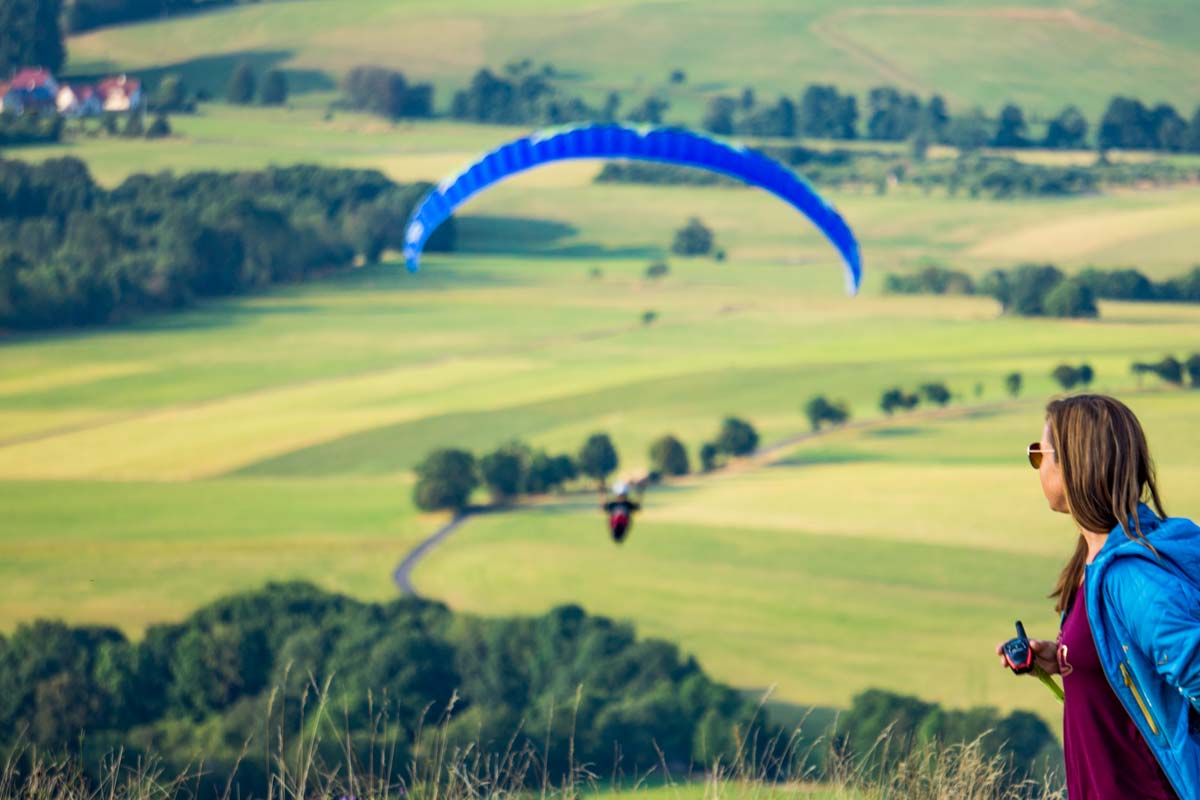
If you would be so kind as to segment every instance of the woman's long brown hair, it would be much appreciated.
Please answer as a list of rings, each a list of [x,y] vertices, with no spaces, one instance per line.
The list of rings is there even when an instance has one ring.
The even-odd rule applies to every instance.
[[[1066,500],[1071,515],[1081,529],[1097,533],[1114,530],[1119,524],[1128,536],[1139,540],[1152,550],[1141,529],[1136,508],[1142,500],[1152,501],[1159,518],[1166,518],[1155,480],[1155,471],[1144,432],[1134,413],[1120,401],[1104,395],[1082,394],[1054,400],[1048,404],[1046,412],[1054,458],[1061,464]],[[1069,608],[1084,575],[1087,558],[1087,541],[1080,535],[1073,555],[1063,569],[1050,596],[1056,599],[1056,610],[1061,612]]]

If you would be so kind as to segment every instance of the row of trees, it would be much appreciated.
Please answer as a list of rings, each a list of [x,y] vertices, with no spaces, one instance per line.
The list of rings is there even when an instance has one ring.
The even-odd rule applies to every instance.
[[[1131,301],[1200,302],[1200,264],[1181,276],[1163,281],[1154,281],[1135,268],[1123,268],[1108,270],[1090,267],[1080,271],[1072,278],[1090,291],[1094,298]],[[1000,278],[994,274],[977,285],[969,274],[934,265],[930,265],[915,273],[905,275],[888,274],[885,279],[885,291],[897,294],[954,294],[967,295],[983,293],[999,284]],[[1015,274],[1006,278],[1010,287],[1019,280],[1032,280],[1037,277],[1049,283],[1054,278],[1053,274],[1042,272],[1026,272],[1020,279]],[[1019,296],[1037,293],[1020,291]]]
[[[509,63],[502,75],[485,68],[476,72],[469,85],[453,95],[450,112],[452,118],[474,122],[504,124],[546,124],[553,125],[582,121],[615,121],[619,119],[637,123],[660,124],[669,105],[666,101],[653,95],[643,99],[639,105],[622,112],[620,95],[615,92],[608,93],[603,107],[590,106],[583,98],[567,94],[556,82],[557,72],[551,64],[536,68],[529,59]]]
[[[192,789],[196,795],[265,796],[271,755],[301,737],[314,776],[351,764],[397,773],[395,779],[412,787],[421,776],[405,772],[412,758],[438,752],[478,753],[483,760],[534,752],[539,769],[523,775],[493,775],[514,789],[561,781],[575,765],[584,764],[595,774],[640,774],[663,768],[681,777],[737,758],[739,743],[752,742],[767,780],[798,775],[822,779],[836,758],[869,773],[894,771],[913,746],[980,740],[985,756],[1001,756],[1011,767],[1010,781],[1044,776],[1046,768],[1062,760],[1053,734],[1035,715],[1019,711],[1003,716],[990,706],[955,710],[883,690],[862,691],[826,734],[830,748],[797,754],[792,737],[733,689],[710,679],[696,662],[665,641],[637,638],[632,628],[566,605],[529,618],[480,618],[451,612],[443,605],[410,597],[374,605],[293,582],[218,599],[178,623],[153,626],[135,643],[115,629],[36,621],[0,638],[0,757],[13,757],[18,772],[28,771],[32,745],[51,759],[73,753],[85,769],[98,769],[102,758],[121,749],[127,762],[161,766],[166,781],[196,762],[204,766]]]
[[[1080,149],[1089,146],[1090,123],[1076,106],[1067,106],[1047,122],[1042,137],[1031,136],[1024,109],[1009,102],[992,118],[978,108],[952,116],[944,99],[936,93],[924,101],[916,95],[886,85],[869,90],[864,111],[860,114],[858,98],[831,85],[811,84],[796,100],[783,96],[768,104],[759,103],[753,90],[746,88],[738,96],[720,95],[709,99],[701,124],[704,129],[719,135],[742,135],[772,137],[808,137],[841,140],[915,141],[920,148],[936,142],[971,151],[980,147]],[[1098,148],[1144,149],[1171,152],[1200,152],[1200,106],[1188,121],[1170,104],[1162,103],[1150,108],[1137,99],[1113,96],[1096,129],[1095,143]]]
[[[798,145],[761,147],[763,153],[799,170],[814,184],[836,187],[871,187],[879,194],[901,185],[913,186],[928,194],[936,189],[953,196],[964,193],[972,197],[986,196],[1001,199],[1032,196],[1071,196],[1094,193],[1107,186],[1166,185],[1200,180],[1200,168],[1171,162],[1154,161],[1137,163],[1113,162],[1100,158],[1093,164],[1065,166],[1026,163],[1010,157],[976,154],[927,160],[922,155],[883,150],[852,149],[815,150]],[[669,164],[608,162],[595,181],[674,185],[707,185],[744,186],[740,182],[708,172]]]
[[[924,397],[927,402],[943,407],[949,403],[953,395],[943,382],[929,382],[920,385],[916,392],[909,392],[898,386],[884,390],[880,398],[879,406],[882,411],[889,416],[893,415],[897,410],[910,411],[916,408]]]
[[[1200,353],[1193,353],[1186,360],[1180,361],[1170,354],[1157,362],[1134,362],[1130,369],[1137,378],[1140,386],[1142,378],[1145,374],[1154,374],[1167,383],[1182,387],[1185,376],[1192,389],[1200,389]]]
[[[242,61],[234,69],[228,82],[226,90],[226,99],[233,105],[250,105],[256,102],[265,106],[277,106],[286,104],[288,96],[288,85],[285,73],[278,69],[268,70],[264,75],[260,86],[257,78],[250,64]],[[159,87],[157,94],[161,97],[167,97],[178,93],[165,78]]]
[[[378,67],[360,66],[349,71],[342,82],[343,104],[348,108],[370,112],[392,119],[406,118],[427,118],[433,115],[434,89],[430,83],[410,83],[401,72]]]
[[[600,479],[615,469],[616,453],[606,435],[599,434],[590,438],[577,457],[566,454],[552,455],[543,450],[535,450],[523,442],[514,441],[478,458],[468,451],[455,448],[445,448],[432,451],[416,468],[417,482],[414,488],[414,502],[423,510],[444,510],[462,511],[468,507],[472,494],[481,485],[486,486],[496,504],[506,504],[522,495],[538,495],[554,491],[583,474]]]
[[[1027,711],[1014,711],[1002,716],[994,707],[983,706],[953,710],[914,697],[878,689],[869,689],[853,697],[850,709],[840,715],[833,733],[833,748],[858,761],[865,775],[892,775],[902,769],[914,746],[979,741],[984,756],[1003,755],[1010,765],[1009,781],[1016,782],[1030,778],[1041,783],[1054,774],[1061,776],[1062,752],[1055,735],[1039,717]]]
[[[749,734],[755,711],[737,692],[708,678],[696,662],[662,640],[639,640],[631,627],[566,606],[531,618],[479,618],[456,614],[439,604],[408,597],[384,604],[364,603],[298,582],[222,598],[177,623],[152,626],[139,642],[129,641],[116,629],[37,621],[0,638],[0,759],[24,743],[50,754],[81,753],[93,768],[103,754],[122,748],[129,763],[155,757],[169,775],[202,761],[205,775],[196,795],[219,795],[231,779],[237,796],[266,796],[265,763],[241,750],[248,740],[257,754],[273,746],[276,736],[294,737],[305,707],[313,720],[305,740],[321,726],[335,724],[346,729],[314,746],[316,759],[334,766],[348,758],[373,766],[390,749],[402,769],[416,747],[428,747],[442,734],[450,748],[472,746],[490,756],[531,746],[544,755],[551,780],[559,780],[574,760],[608,775],[615,768],[642,773],[664,761],[674,769],[734,756],[738,733]],[[328,717],[319,720],[314,692],[327,684]],[[431,729],[451,708],[454,714],[441,731]]]
[[[1156,283],[1134,268],[1104,270],[1088,268],[1073,276],[1068,276],[1052,265],[1025,264],[1011,270],[992,270],[977,283],[969,274],[933,265],[909,275],[888,274],[885,280],[885,291],[898,294],[987,294],[1001,303],[1004,312],[1025,316],[1098,317],[1097,299],[1200,303],[1200,265],[1179,277]]]
[[[609,434],[600,432],[590,435],[576,454],[551,454],[519,441],[510,442],[480,457],[460,448],[443,448],[432,451],[415,468],[417,479],[414,489],[414,503],[423,510],[449,510],[460,512],[468,508],[473,494],[481,486],[486,487],[494,503],[506,505],[522,495],[538,495],[556,491],[578,478],[588,478],[603,488],[620,464],[619,454]],[[701,470],[708,471],[718,466],[722,457],[750,456],[758,447],[759,437],[752,424],[735,417],[726,417],[712,442],[703,443],[699,451]],[[685,445],[675,435],[664,435],[651,444],[649,454],[652,480],[685,475],[691,471],[691,463]]]
[[[399,247],[405,221],[426,185],[397,185],[377,172],[299,166],[258,172],[133,175],[111,192],[97,185],[81,160],[63,157],[36,165],[0,159],[0,327],[28,329],[100,324],[126,319],[142,312],[183,307],[200,298],[231,295],[275,283],[295,281],[351,265],[357,257],[376,262],[385,247]],[[453,224],[438,229],[436,247],[447,248],[453,244]]]
[[[1077,366],[1070,365],[1065,363],[1059,365],[1052,371],[1051,376],[1064,390],[1068,391],[1078,387],[1088,388],[1096,377],[1093,368],[1087,363]]]

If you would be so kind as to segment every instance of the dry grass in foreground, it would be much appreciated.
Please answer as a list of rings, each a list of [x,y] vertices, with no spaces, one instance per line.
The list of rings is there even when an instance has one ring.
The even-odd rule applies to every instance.
[[[762,742],[753,734],[742,736],[732,759],[680,772],[663,761],[643,774],[601,776],[574,760],[573,744],[565,768],[551,767],[551,755],[532,746],[514,747],[515,732],[507,747],[495,753],[476,744],[457,745],[448,734],[449,713],[438,724],[418,730],[408,743],[398,739],[396,722],[379,713],[367,731],[348,732],[329,711],[327,686],[303,700],[288,732],[279,716],[269,713],[263,741],[247,741],[228,776],[217,782],[201,760],[177,773],[156,759],[130,758],[122,749],[110,753],[90,770],[77,755],[48,756],[29,745],[16,747],[0,767],[0,800],[242,800],[249,797],[282,800],[476,800],[489,797],[558,800],[622,795],[649,800],[778,800],[786,797],[807,800],[1065,800],[1065,790],[1050,787],[1056,780],[1014,782],[1003,758],[985,755],[979,741],[950,745],[936,743],[908,748],[902,758],[895,757],[901,743],[885,731],[868,754],[848,756],[827,739],[807,740],[797,731]],[[256,751],[263,760],[262,790],[249,790],[238,778]],[[884,771],[877,766],[882,763],[896,765]]]

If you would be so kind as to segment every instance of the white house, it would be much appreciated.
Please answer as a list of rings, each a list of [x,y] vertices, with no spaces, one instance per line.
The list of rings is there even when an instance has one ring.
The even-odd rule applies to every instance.
[[[103,104],[97,91],[91,86],[74,87],[64,84],[59,89],[56,99],[57,110],[62,115],[70,117],[94,116],[103,112]]]

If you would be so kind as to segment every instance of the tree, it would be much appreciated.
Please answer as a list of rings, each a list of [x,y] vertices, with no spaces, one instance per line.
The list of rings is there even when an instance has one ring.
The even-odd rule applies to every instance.
[[[1001,302],[1004,311],[1026,316],[1037,316],[1045,313],[1044,302],[1049,292],[1065,280],[1063,274],[1051,265],[1024,264],[1011,273],[990,274],[981,287]],[[1070,296],[1064,296],[1061,301],[1069,305]]]
[[[881,393],[880,408],[889,416],[899,409],[904,410],[911,410],[919,404],[920,398],[916,393],[908,393],[898,387],[893,387]]]
[[[282,70],[272,69],[265,74],[260,96],[261,104],[269,106],[276,106],[285,104],[288,97],[288,86],[286,76]]]
[[[924,384],[920,387],[920,391],[927,401],[943,407],[948,404],[952,397],[950,390],[941,382]]]
[[[1079,376],[1077,371],[1074,367],[1065,364],[1061,364],[1052,371],[1051,375],[1054,379],[1064,390],[1068,391],[1073,388],[1079,381]]]
[[[185,110],[187,103],[187,89],[180,75],[176,73],[167,73],[160,81],[154,96],[152,106],[159,111],[180,111]]]
[[[711,442],[706,442],[702,444],[699,452],[699,456],[702,472],[710,472],[715,468],[719,450],[716,444]]]
[[[226,94],[229,103],[243,105],[252,103],[254,99],[256,81],[252,70],[249,64],[243,61],[236,66],[228,82]]]
[[[921,106],[917,96],[910,94],[905,96],[893,87],[878,87],[870,90],[868,97],[868,118],[867,122],[868,138],[891,141],[902,141],[910,137],[920,123]]]
[[[134,138],[144,136],[146,132],[142,119],[142,114],[137,111],[131,111],[127,116],[125,125],[122,131],[122,135],[128,138]]]
[[[798,131],[801,135],[816,138],[855,139],[858,113],[856,98],[852,95],[841,95],[833,85],[808,85],[801,97],[796,114],[796,123]]]
[[[440,449],[432,452],[416,468],[417,482],[414,488],[414,500],[419,509],[430,511],[441,510],[461,511],[467,506],[471,494],[478,485],[478,479],[475,458],[471,453],[457,449]]]
[[[756,450],[759,440],[759,435],[750,423],[735,417],[727,417],[723,421],[715,443],[719,452],[733,456],[745,456],[750,455]]]
[[[641,316],[641,321],[644,326],[648,326],[654,323],[658,317],[658,313],[653,310],[645,310]]]
[[[1061,281],[1046,294],[1042,303],[1044,313],[1049,316],[1064,318],[1094,318],[1098,316],[1098,311],[1092,291],[1086,284],[1074,279]]]
[[[579,469],[583,474],[596,480],[603,489],[608,477],[619,465],[619,458],[616,450],[609,436],[604,433],[596,433],[589,437],[580,451],[577,461]]]
[[[647,267],[645,274],[646,278],[653,280],[663,277],[669,273],[669,266],[664,261],[656,261]]]
[[[1078,382],[1086,388],[1090,386],[1094,379],[1094,370],[1089,364],[1085,363],[1078,368],[1077,372]]]
[[[1097,136],[1097,145],[1102,151],[1114,148],[1135,149],[1149,149],[1155,147],[1156,133],[1153,127],[1150,113],[1140,101],[1133,99],[1117,96],[1112,98],[1101,120]]]
[[[1149,278],[1136,269],[1122,269],[1110,271],[1105,271],[1089,268],[1081,271],[1075,278],[1090,289],[1095,297],[1100,298],[1123,300],[1147,301],[1159,299],[1159,290]]]
[[[1088,122],[1079,109],[1072,105],[1065,108],[1049,123],[1046,134],[1042,141],[1042,146],[1047,148],[1076,149],[1083,148],[1086,144],[1086,139],[1088,131]]]
[[[64,39],[60,24],[62,13],[62,0],[6,0],[0,3],[0,75],[6,80],[13,71],[29,67],[42,67],[56,74],[65,62],[66,52]]]
[[[1172,356],[1168,355],[1163,358],[1160,362],[1151,366],[1152,371],[1165,381],[1175,385],[1182,385],[1183,381],[1183,365],[1176,359]]]
[[[605,104],[601,114],[602,119],[607,122],[614,122],[618,119],[621,100],[620,95],[615,91],[609,93],[606,98]]]
[[[996,132],[992,140],[993,145],[999,147],[1025,147],[1028,143],[1026,136],[1026,125],[1023,112],[1020,107],[1014,104],[1007,104],[1002,108],[997,125]]]
[[[643,103],[629,112],[627,117],[630,122],[657,125],[662,123],[662,115],[670,105],[666,100],[651,96],[644,99]]]
[[[145,135],[147,139],[159,138],[163,138],[171,135],[171,129],[169,121],[165,113],[160,112],[155,115],[153,122],[146,131]]]
[[[1012,372],[1005,376],[1005,386],[1006,390],[1011,397],[1015,398],[1019,396],[1022,388],[1022,374],[1019,372]]]
[[[402,73],[377,67],[360,66],[350,70],[343,79],[342,88],[348,105],[352,108],[363,110],[393,118],[399,117],[403,109],[408,88],[407,81]],[[471,110],[462,107],[454,116],[460,117],[469,116],[483,121],[481,115],[489,112],[481,106],[487,98],[474,96]],[[484,85],[490,87],[495,79],[487,70],[477,73],[472,83],[472,91],[477,95],[485,94]]]
[[[657,440],[651,445],[649,454],[651,467],[654,471],[666,476],[679,476],[688,474],[690,470],[688,455],[686,449],[680,440],[672,435],[665,435]]]
[[[1200,153],[1200,106],[1198,106],[1190,119],[1187,130],[1184,137],[1184,148],[1187,152],[1196,153]]]
[[[934,94],[930,99],[923,112],[923,125],[937,142],[945,142],[946,133],[950,120],[950,116],[944,98],[940,95]]]
[[[682,256],[704,255],[710,253],[713,247],[713,232],[698,218],[694,217],[689,219],[687,225],[676,232],[672,246],[672,252]]]
[[[576,477],[577,473],[573,459],[569,455],[563,454],[551,456],[544,451],[538,451],[530,458],[526,474],[524,490],[531,494],[540,494],[559,488],[563,483]]]
[[[1154,149],[1170,152],[1180,152],[1184,150],[1188,135],[1188,124],[1171,105],[1163,103],[1149,111],[1146,120],[1149,135],[1152,137]]]
[[[987,145],[992,138],[995,131],[995,126],[981,109],[976,108],[964,114],[958,114],[951,118],[946,130],[946,142],[965,152],[977,150]]]
[[[1200,389],[1200,353],[1193,353],[1184,364],[1189,380],[1190,384],[1193,389]]]
[[[686,82],[686,74],[684,70],[680,69],[673,69],[670,75],[670,82],[674,84],[681,84]]]
[[[479,463],[479,472],[495,503],[507,503],[517,496],[525,485],[527,472],[527,448],[511,445],[507,445],[483,457]]]
[[[849,418],[849,411],[847,405],[843,402],[832,403],[823,395],[816,395],[805,404],[804,412],[809,421],[812,431],[816,432],[820,429],[822,422],[828,422],[834,426],[842,424]]]
[[[731,135],[734,130],[734,115],[736,108],[736,101],[732,98],[724,96],[715,96],[708,101],[702,125],[705,130],[718,135]]]

